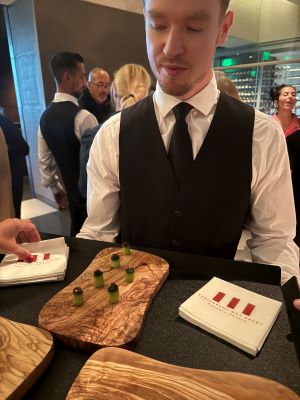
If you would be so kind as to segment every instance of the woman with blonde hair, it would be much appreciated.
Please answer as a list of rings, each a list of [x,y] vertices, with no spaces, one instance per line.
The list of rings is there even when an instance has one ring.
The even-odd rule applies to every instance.
[[[134,104],[148,95],[151,84],[151,78],[149,74],[143,66],[136,64],[124,64],[120,69],[115,72],[111,92],[112,90],[112,98],[115,103],[116,111],[119,111],[130,106]]]

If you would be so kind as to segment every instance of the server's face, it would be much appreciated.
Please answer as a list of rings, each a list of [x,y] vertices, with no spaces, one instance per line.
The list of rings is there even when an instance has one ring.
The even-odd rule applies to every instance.
[[[71,83],[73,95],[78,98],[80,94],[87,83],[86,78],[86,74],[83,63],[77,63],[78,68],[71,74]]]
[[[146,33],[147,51],[151,67],[160,85],[165,92],[184,100],[192,96],[208,84],[212,75],[212,67],[216,46],[224,43],[233,18],[232,11],[221,16],[221,0],[146,0],[144,10]]]

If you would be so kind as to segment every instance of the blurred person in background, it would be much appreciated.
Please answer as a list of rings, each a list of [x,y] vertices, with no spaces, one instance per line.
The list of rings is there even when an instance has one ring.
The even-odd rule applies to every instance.
[[[111,86],[111,98],[115,106],[116,111],[120,111],[134,104],[148,95],[151,84],[151,78],[149,74],[143,66],[135,64],[126,64],[114,73],[114,80]],[[87,177],[86,166],[88,161],[90,148],[96,134],[102,125],[100,123],[96,128],[88,129],[81,138],[80,157],[80,167],[79,188],[82,195],[86,198],[87,188]]]
[[[95,127],[98,123],[96,118],[88,111],[80,108],[77,100],[82,90],[86,85],[86,80],[83,59],[78,53],[64,51],[55,54],[50,60],[50,69],[56,84],[56,91],[54,99],[41,116],[38,137],[40,170],[42,175],[42,184],[46,187],[50,187],[60,208],[66,208],[68,200],[71,220],[71,236],[75,236],[80,229],[86,217],[86,201],[81,195],[78,188],[79,170],[79,155],[81,138],[86,129]]]
[[[94,115],[97,119],[99,124],[102,123],[110,117],[114,112],[112,104],[110,100],[110,78],[108,73],[104,69],[99,67],[95,67],[90,71],[87,84],[87,87],[84,88],[78,100],[80,107],[87,110]]]
[[[13,122],[7,117],[5,116],[3,110],[0,114],[0,126],[2,129],[4,135],[8,150],[8,154],[11,174],[13,202],[15,211],[15,217],[20,218],[21,214],[21,204],[23,193],[23,178],[26,172],[26,165],[24,157],[29,154],[29,147],[27,143],[24,139],[21,133],[17,129]]]
[[[215,73],[217,85],[218,89],[222,91],[228,95],[233,97],[237,99],[237,100],[241,100],[237,89],[233,81],[229,78],[222,72],[216,71]]]
[[[289,156],[291,173],[293,189],[295,205],[297,222],[296,237],[296,242],[298,242],[300,238],[299,236],[300,234],[300,128],[286,137],[286,140]]]
[[[299,129],[299,121],[296,115],[293,111],[297,101],[296,92],[296,88],[293,86],[283,84],[277,87],[273,87],[270,92],[271,98],[277,110],[275,114],[271,117],[280,124],[283,130],[286,137],[292,133]]]
[[[124,64],[120,69],[115,72],[113,84],[111,92],[112,92],[112,99],[115,104],[116,111],[120,111],[134,104],[148,95],[151,85],[151,78],[149,74],[143,66],[135,64]]]
[[[14,212],[12,192],[11,176],[7,146],[4,135],[0,126],[0,222],[6,219],[14,216]]]

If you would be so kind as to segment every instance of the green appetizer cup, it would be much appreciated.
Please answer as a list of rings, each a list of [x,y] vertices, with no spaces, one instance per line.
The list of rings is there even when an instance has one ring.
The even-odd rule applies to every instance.
[[[114,269],[116,269],[120,267],[120,258],[118,254],[112,254],[111,259],[111,267]]]
[[[94,287],[96,288],[100,288],[104,286],[104,281],[103,272],[98,269],[94,271]]]
[[[122,244],[123,254],[126,255],[130,255],[131,252],[129,243],[127,242],[123,242]]]
[[[73,290],[73,300],[72,304],[75,306],[81,306],[83,303],[83,289],[80,287],[75,287]]]
[[[125,278],[126,282],[131,283],[134,281],[134,272],[135,272],[134,268],[133,268],[130,267],[125,270]]]
[[[108,291],[110,303],[115,304],[119,302],[119,292],[118,285],[114,283],[113,283],[108,287],[107,291]]]

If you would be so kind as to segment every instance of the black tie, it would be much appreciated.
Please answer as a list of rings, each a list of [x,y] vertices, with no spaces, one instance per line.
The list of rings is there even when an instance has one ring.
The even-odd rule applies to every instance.
[[[185,102],[182,102],[173,108],[176,120],[174,127],[172,136],[168,155],[175,174],[177,180],[178,186],[181,186],[185,175],[187,171],[193,162],[193,158],[192,145],[189,133],[187,124],[185,120],[187,115],[193,107],[189,104]]]

